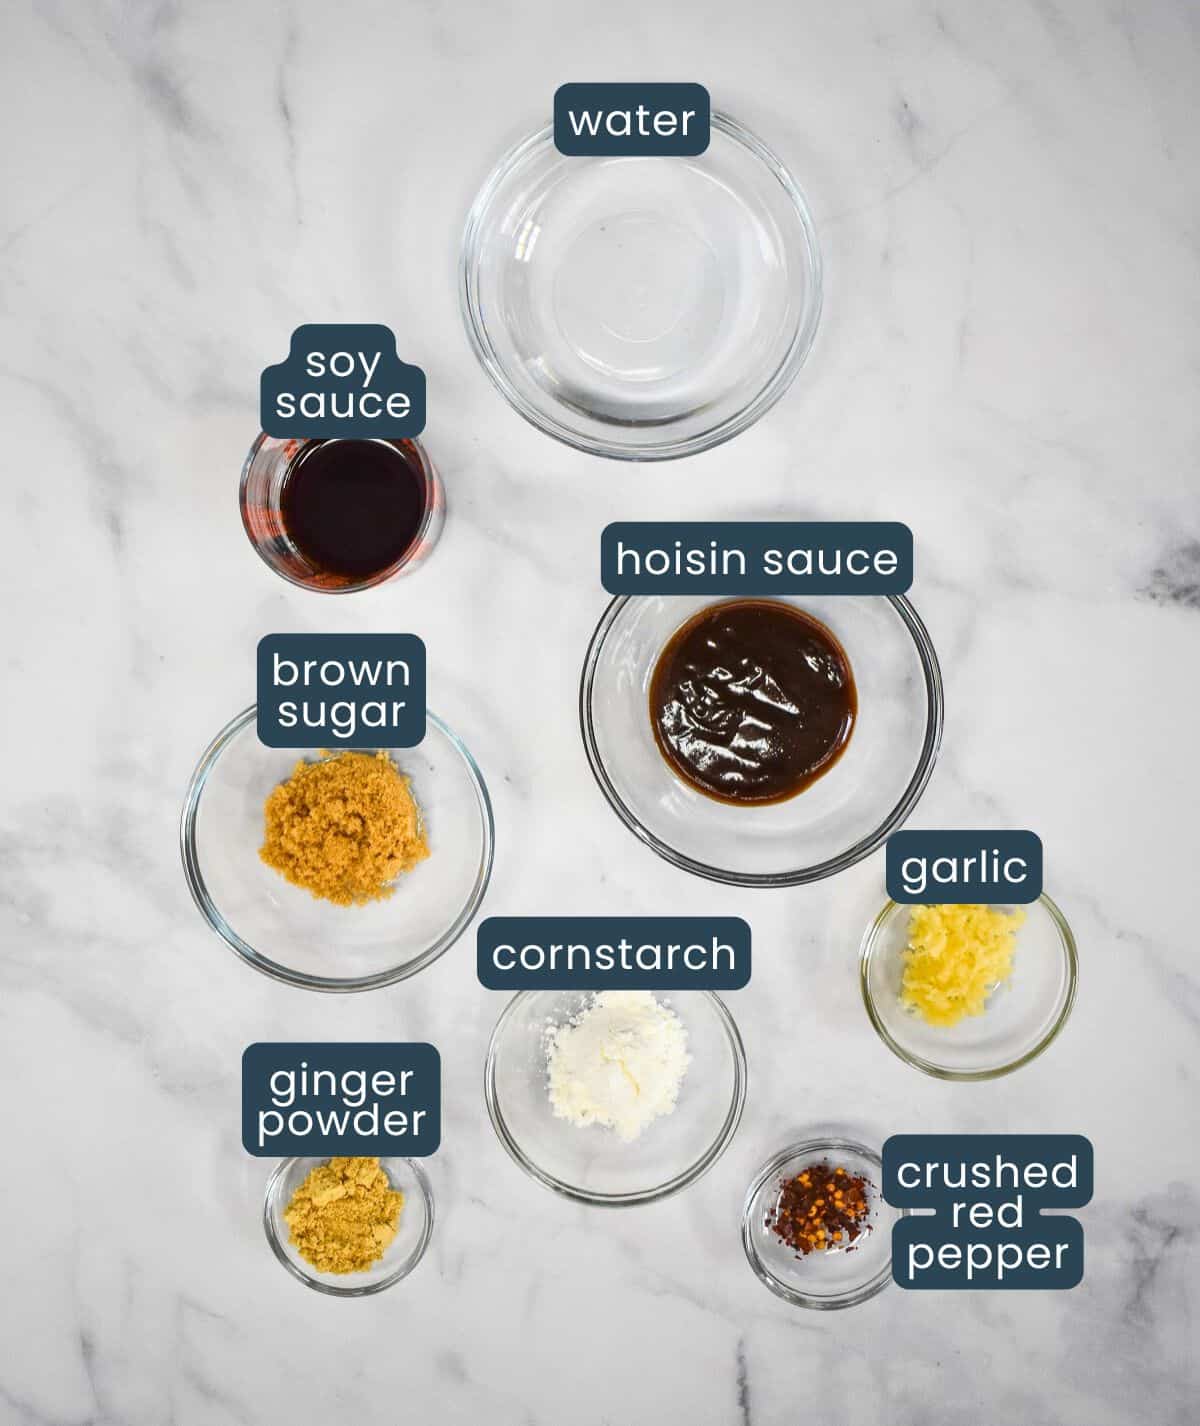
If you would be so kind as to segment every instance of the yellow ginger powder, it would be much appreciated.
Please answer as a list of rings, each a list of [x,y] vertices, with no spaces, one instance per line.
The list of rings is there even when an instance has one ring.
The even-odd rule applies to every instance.
[[[1015,934],[1024,920],[1024,911],[1005,912],[984,904],[938,905],[913,906],[910,915],[907,947],[900,996],[903,1005],[919,1013],[928,1024],[951,1027],[966,1017],[982,1015],[991,992],[1011,977]]]
[[[321,1273],[341,1274],[365,1271],[382,1256],[396,1234],[404,1200],[404,1193],[393,1189],[378,1157],[342,1157],[315,1166],[295,1191],[283,1215],[290,1231],[290,1240],[302,1257]]]
[[[259,857],[291,883],[335,904],[350,905],[388,898],[393,892],[395,879],[430,855],[419,812],[408,783],[386,752],[369,753],[345,751],[316,762],[298,761],[290,778],[273,789],[264,806],[265,834]]]

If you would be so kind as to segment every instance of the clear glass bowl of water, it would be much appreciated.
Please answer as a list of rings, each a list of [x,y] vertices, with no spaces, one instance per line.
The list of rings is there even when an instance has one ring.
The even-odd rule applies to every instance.
[[[556,150],[550,126],[530,136],[502,158],[479,192],[467,220],[462,249],[460,295],[468,336],[486,372],[513,407],[540,429],[583,451],[616,458],[647,460],[686,456],[730,438],[757,420],[785,392],[810,352],[820,316],[822,287],[818,244],[806,200],[785,165],[756,137],[727,115],[713,114],[710,147],[698,157],[565,157]]]

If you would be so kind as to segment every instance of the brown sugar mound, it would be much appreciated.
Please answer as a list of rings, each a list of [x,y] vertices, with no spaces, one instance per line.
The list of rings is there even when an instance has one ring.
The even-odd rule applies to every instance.
[[[283,1215],[293,1244],[301,1256],[321,1272],[338,1274],[365,1271],[382,1256],[395,1235],[404,1201],[403,1192],[393,1189],[378,1157],[335,1157],[313,1168],[294,1193]]]
[[[361,904],[391,896],[396,878],[430,855],[419,812],[408,783],[386,752],[366,753],[345,751],[316,762],[299,761],[290,777],[268,795],[264,808],[265,832],[260,854],[263,861],[295,885],[339,905]]]

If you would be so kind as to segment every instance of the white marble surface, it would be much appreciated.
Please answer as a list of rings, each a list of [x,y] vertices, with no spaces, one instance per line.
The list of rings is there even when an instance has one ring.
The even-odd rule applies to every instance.
[[[780,1422],[1185,1422],[1195,1408],[1197,978],[1193,926],[1200,575],[1196,373],[1200,361],[1198,19],[1186,1],[984,3],[605,4],[141,3],[11,0],[0,19],[0,401],[3,413],[4,796],[0,825],[0,1113],[3,1123],[0,1417],[5,1423],[415,1422],[734,1426]],[[855,947],[881,896],[881,857],[816,888],[753,896],[702,884],[662,864],[627,835],[592,785],[575,728],[575,679],[603,598],[596,576],[598,531],[612,518],[774,515],[903,518],[918,536],[916,603],[938,643],[949,690],[945,749],[916,823],[1032,825],[1048,846],[1048,887],[1074,922],[1082,949],[1081,996],[1067,1033],[1041,1061],[996,1084],[946,1087],[907,1070],[877,1043],[858,1001]],[[644,1210],[604,1214],[560,1202],[521,1175],[497,1146],[481,1105],[481,1057],[500,1002],[476,984],[471,937],[414,982],[365,997],[324,998],[282,988],[242,967],[198,920],[180,875],[175,828],[186,777],[208,737],[253,696],[252,651],[267,630],[419,630],[430,646],[432,704],[462,730],[490,778],[500,834],[490,913],[714,910],[747,915],[757,938],[754,984],[731,1000],[749,1047],[752,1089],[741,1132],[716,1170],[684,1196]],[[826,316],[809,368],[755,430],[711,454],[669,467],[626,469],[561,449],[510,414],[474,363],[455,309],[455,247],[466,206],[496,153],[544,116],[565,78],[693,77],[785,154],[811,196],[828,269]],[[740,1199],[751,1170],[795,1130],[840,1119],[875,1137],[914,1130],[1082,1131],[1097,1147],[1086,1281],[1071,1294],[885,1294],[858,1310],[825,1316],[789,1310],[753,1280],[737,1242]],[[301,320],[385,320],[431,379],[429,444],[445,475],[452,513],[437,557],[413,580],[340,602],[289,589],[253,557],[236,516],[236,475],[256,425],[257,377]],[[445,1148],[430,1164],[440,1215],[430,1255],[406,1286],[362,1303],[324,1300],[288,1279],[265,1248],[257,1213],[268,1166],[239,1147],[239,1053],[255,1039],[430,1037],[445,1058]],[[545,656],[528,683],[513,679],[514,631],[534,629]]]

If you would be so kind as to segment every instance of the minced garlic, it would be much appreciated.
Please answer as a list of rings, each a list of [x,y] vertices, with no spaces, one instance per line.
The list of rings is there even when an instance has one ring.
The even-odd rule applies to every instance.
[[[1024,911],[1005,912],[987,905],[967,904],[914,905],[910,914],[907,949],[900,995],[901,1002],[931,1024],[949,1028],[966,1017],[982,1015],[991,992],[1011,977],[1015,933],[1024,920]]]

